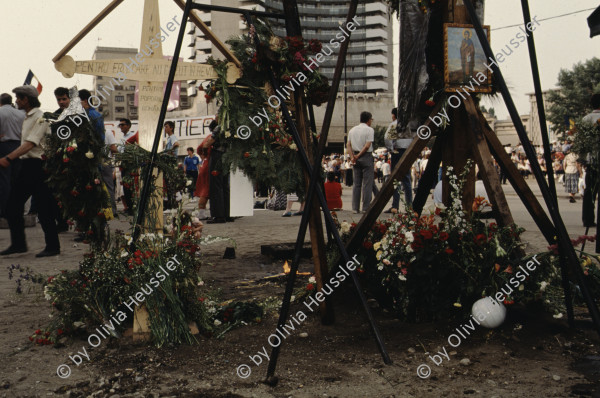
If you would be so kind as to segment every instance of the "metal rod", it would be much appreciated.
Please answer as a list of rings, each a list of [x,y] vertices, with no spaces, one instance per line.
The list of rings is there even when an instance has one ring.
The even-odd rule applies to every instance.
[[[317,177],[318,167],[311,167],[306,151],[302,144],[299,133],[294,122],[291,117],[286,103],[282,100],[281,107],[284,118],[291,131],[295,142],[298,148],[300,157],[304,168],[310,176],[309,186],[306,199],[307,205],[303,213],[295,246],[294,257],[292,261],[291,269],[286,286],[278,323],[278,327],[284,324],[289,314],[289,308],[297,269],[299,264],[301,251],[305,237],[312,206],[310,206],[315,191],[325,216],[326,223],[333,236],[345,262],[350,261],[350,257],[344,247],[326,202],[323,192],[317,184],[319,180]],[[379,331],[368,306],[357,277],[355,271],[351,271],[351,276],[370,323],[383,359],[386,364],[391,363]],[[267,372],[267,381],[274,376],[281,345],[272,349]],[[286,27],[293,32],[299,29],[299,20],[290,22],[286,19]],[[270,66],[269,75],[273,87],[276,91],[280,86]],[[252,26],[252,19],[250,13],[245,13],[248,24]],[[255,35],[255,41],[258,45],[258,39]]]
[[[550,190],[553,195],[556,203],[558,201],[554,177],[550,147],[544,104],[536,52],[533,32],[531,31],[528,35],[527,40],[535,92],[542,140],[544,151],[544,157],[546,164],[547,176]],[[528,0],[521,0],[525,27],[532,22],[529,9]]]
[[[526,155],[530,160],[531,166],[552,219],[557,231],[559,250],[564,251],[563,255],[567,258],[572,270],[576,276],[578,281],[595,327],[600,336],[600,314],[597,306],[584,278],[583,272],[565,226],[555,202],[543,175],[534,149],[528,138],[513,101],[493,54],[485,33],[477,16],[471,0],[464,0],[464,3],[469,13],[476,32],[487,59],[491,62],[492,68],[507,108],[525,151]]]
[[[146,166],[143,173],[143,183],[134,230],[132,236],[132,245],[135,245],[138,238],[141,233],[141,229],[144,218],[150,192],[150,183],[154,166],[157,156],[158,148],[171,92],[184,36],[187,20],[190,13],[193,0],[187,0],[182,19],[174,54],[171,65],[166,85],[158,122],[151,153],[150,162]],[[162,191],[161,196],[160,200],[162,200]]]
[[[193,9],[199,10],[214,11],[231,13],[244,14],[248,13],[255,16],[269,17],[272,18],[285,19],[285,14],[265,12],[252,10],[247,10],[239,8],[228,7],[211,5],[202,4],[198,3],[194,3],[192,6]]]

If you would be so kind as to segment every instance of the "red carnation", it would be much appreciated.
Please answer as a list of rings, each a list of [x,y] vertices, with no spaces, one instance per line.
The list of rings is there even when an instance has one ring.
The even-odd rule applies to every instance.
[[[306,286],[306,290],[310,291],[314,290],[314,285],[311,283],[310,283]]]
[[[449,238],[449,234],[447,232],[443,231],[439,234],[439,236],[440,240],[445,241]]]
[[[435,105],[435,102],[431,100],[426,100],[425,103],[427,106],[432,107]]]
[[[450,248],[446,248],[445,251],[447,254],[452,254],[455,252]]]

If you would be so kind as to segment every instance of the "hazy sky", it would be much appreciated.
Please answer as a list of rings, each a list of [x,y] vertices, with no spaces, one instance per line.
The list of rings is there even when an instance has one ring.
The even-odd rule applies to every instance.
[[[22,0],[16,1],[0,0],[1,29],[0,50],[4,60],[0,82],[0,92],[10,92],[15,87],[22,84],[29,68],[34,72],[44,86],[40,100],[44,109],[55,109],[56,105],[52,92],[56,86],[70,86],[77,84],[79,88],[91,88],[92,77],[80,75],[67,80],[55,69],[51,59],[101,10],[109,4],[110,0]],[[531,15],[537,17],[541,24],[534,33],[535,37],[543,89],[554,88],[560,68],[570,68],[576,63],[600,55],[600,36],[590,40],[586,18],[592,11],[587,11],[544,21],[544,19],[573,12],[598,7],[598,0],[530,0]],[[119,6],[81,41],[69,54],[76,60],[91,59],[96,46],[139,47],[143,0],[127,0]],[[485,24],[491,25],[491,44],[495,51],[508,44],[518,31],[518,27],[495,30],[500,27],[522,23],[521,0],[487,0],[485,12]],[[527,47],[522,45],[500,65],[520,113],[529,113],[529,104],[525,94],[533,90]],[[160,0],[161,21],[165,21],[176,15],[182,15],[181,9],[170,0]],[[176,38],[173,34],[163,44],[164,53],[171,55],[174,49]],[[508,117],[500,96],[494,105],[500,118]],[[189,38],[185,38],[182,56],[187,59],[190,55]]]

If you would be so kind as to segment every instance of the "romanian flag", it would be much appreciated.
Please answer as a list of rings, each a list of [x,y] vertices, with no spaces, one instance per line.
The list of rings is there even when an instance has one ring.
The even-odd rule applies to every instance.
[[[33,73],[30,69],[25,80],[24,85],[33,85],[37,88],[38,94],[41,94],[42,90],[42,85],[39,80]],[[35,84],[34,85],[33,80],[35,80]]]

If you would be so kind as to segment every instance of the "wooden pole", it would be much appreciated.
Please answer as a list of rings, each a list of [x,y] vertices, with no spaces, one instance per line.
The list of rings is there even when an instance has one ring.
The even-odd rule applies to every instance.
[[[242,64],[237,58],[229,49],[211,30],[201,19],[197,10],[192,10],[189,16],[189,18],[206,36],[225,57],[229,61],[234,63],[238,68],[242,69]],[[185,4],[184,0],[173,0],[183,11],[185,8]]]
[[[317,291],[322,291],[323,281],[328,275],[326,249],[320,208],[317,198],[315,196],[311,202],[304,205],[312,207],[309,222],[311,242]],[[320,167],[320,161],[314,158],[314,154],[312,142],[312,136],[308,126],[305,100],[303,91],[296,91],[294,94],[294,101],[297,124],[301,139],[312,168]],[[302,36],[300,21],[296,0],[284,0],[283,4],[284,8],[286,28],[287,35],[291,37],[297,36],[301,38]],[[320,303],[321,322],[325,324],[329,324],[333,323],[334,318],[331,306],[331,298],[326,295],[327,299]],[[305,169],[304,174],[307,191],[309,186],[310,175]]]
[[[80,41],[96,26],[107,16],[119,5],[125,0],[114,0],[108,5],[91,21],[62,49],[59,52],[52,60],[55,64],[59,60],[65,55]]]

